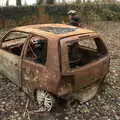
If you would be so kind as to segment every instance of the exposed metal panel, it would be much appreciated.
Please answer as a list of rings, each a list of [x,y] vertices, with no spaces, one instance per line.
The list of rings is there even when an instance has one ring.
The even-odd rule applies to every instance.
[[[0,50],[0,72],[1,72],[14,83],[19,86],[20,86],[19,79],[19,65],[20,57],[7,52],[1,49]]]

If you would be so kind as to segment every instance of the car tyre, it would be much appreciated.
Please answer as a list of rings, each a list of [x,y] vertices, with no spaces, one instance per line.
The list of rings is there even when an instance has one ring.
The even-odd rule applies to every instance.
[[[40,89],[36,91],[36,98],[39,106],[42,110],[43,111],[51,111],[52,107],[53,108],[55,101],[54,96],[47,91],[45,90]]]

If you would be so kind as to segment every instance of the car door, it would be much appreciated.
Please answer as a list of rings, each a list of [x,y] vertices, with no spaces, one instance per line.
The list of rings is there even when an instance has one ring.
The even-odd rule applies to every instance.
[[[21,65],[21,55],[24,44],[27,38],[28,34],[23,33],[21,32],[13,31],[11,32],[10,32],[4,36],[1,43],[0,52],[0,72],[2,73],[9,79],[14,83],[19,86],[21,86],[20,81]]]
[[[48,73],[48,71],[45,65],[46,64],[47,50],[47,40],[41,37],[37,36],[32,36],[27,42],[27,44],[25,48],[25,51],[23,56],[22,67],[22,89],[28,94],[30,94],[34,89],[39,88],[43,88],[43,86],[46,87],[47,85],[46,86],[46,82],[48,78],[49,77],[46,77]],[[32,94],[31,95],[32,97]]]

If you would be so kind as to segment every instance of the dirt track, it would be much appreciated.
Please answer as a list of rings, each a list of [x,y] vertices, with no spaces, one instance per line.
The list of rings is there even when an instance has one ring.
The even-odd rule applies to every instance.
[[[25,106],[26,104],[27,98],[24,93],[20,92],[18,88],[7,79],[1,75],[0,76],[0,120],[24,120],[22,119],[29,120],[120,120],[120,23],[106,22],[98,22],[88,26],[87,27],[92,29],[100,33],[106,44],[109,50],[110,55],[111,59],[110,68],[110,73],[106,78],[103,85],[101,90],[93,99],[88,102],[84,104],[81,104],[77,102],[72,106],[70,108],[64,107],[66,106],[57,106],[51,113],[39,114],[31,113],[30,110],[35,109],[34,104],[30,103],[30,107],[28,109],[28,113],[24,114],[25,110]],[[62,105],[62,101],[60,101],[60,104]],[[3,31],[0,33],[3,34]]]

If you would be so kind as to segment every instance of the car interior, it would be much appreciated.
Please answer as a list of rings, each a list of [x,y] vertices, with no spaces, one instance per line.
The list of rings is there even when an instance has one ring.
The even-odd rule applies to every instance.
[[[25,38],[20,38],[18,39],[9,41],[5,41],[2,45],[2,49],[3,49],[18,56],[22,55],[21,54],[22,49],[25,41],[27,39]]]
[[[45,64],[46,60],[47,50],[47,40],[44,39],[39,37],[32,37],[29,43],[26,55],[26,59],[36,62],[36,63]]]
[[[26,58],[25,56],[25,58],[29,60],[33,61],[37,63],[45,64],[46,58],[47,45],[47,41],[42,38],[38,37],[32,37],[30,40],[29,44],[27,48]],[[28,37],[19,37],[15,38],[11,40],[12,39],[6,40],[4,43],[3,41],[2,48],[3,49],[18,56],[22,55],[21,54],[24,43],[27,38]]]
[[[91,41],[95,44],[92,44],[91,46],[91,42],[89,39],[87,42],[83,40],[83,41],[76,42],[66,45],[68,46],[68,50],[69,64],[70,68],[74,68],[78,67],[83,66],[94,61],[95,61],[101,57],[104,56],[103,52],[99,51],[96,44],[94,40]]]
[[[8,33],[6,37],[5,37],[3,42],[2,45],[2,49],[3,49],[9,52],[14,54],[15,55],[20,56],[21,54],[21,53],[24,43],[28,36],[28,33],[26,33],[14,31],[15,32],[12,32]]]

